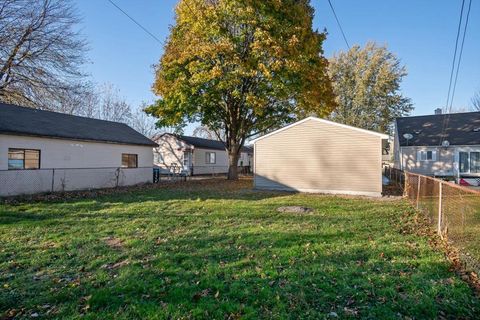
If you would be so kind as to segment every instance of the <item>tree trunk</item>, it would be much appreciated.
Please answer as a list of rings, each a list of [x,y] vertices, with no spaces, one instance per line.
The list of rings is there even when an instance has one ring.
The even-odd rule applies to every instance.
[[[232,148],[235,150],[230,150],[228,151],[229,163],[229,167],[227,179],[230,180],[238,180],[238,168],[237,168],[239,156],[237,148]]]

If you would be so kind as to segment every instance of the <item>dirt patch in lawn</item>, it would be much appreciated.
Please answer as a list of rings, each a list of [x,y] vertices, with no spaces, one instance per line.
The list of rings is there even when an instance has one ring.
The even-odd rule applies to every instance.
[[[116,249],[121,249],[124,247],[123,244],[123,240],[120,239],[115,237],[108,237],[103,239],[106,244],[110,247]]]
[[[102,269],[113,270],[117,269],[124,266],[128,265],[131,262],[127,259],[111,264],[106,264],[101,267]]]
[[[306,207],[302,206],[284,206],[277,208],[278,213],[279,212],[286,213],[308,213],[313,211],[313,209],[311,208]]]

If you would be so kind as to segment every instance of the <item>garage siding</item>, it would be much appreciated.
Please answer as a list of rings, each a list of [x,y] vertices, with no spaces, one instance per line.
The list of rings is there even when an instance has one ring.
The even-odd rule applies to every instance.
[[[303,122],[259,140],[255,144],[255,174],[254,179],[255,187],[259,189],[269,189],[292,190],[310,192],[356,194],[380,196],[382,191],[381,174],[381,137],[357,130],[311,119]]]

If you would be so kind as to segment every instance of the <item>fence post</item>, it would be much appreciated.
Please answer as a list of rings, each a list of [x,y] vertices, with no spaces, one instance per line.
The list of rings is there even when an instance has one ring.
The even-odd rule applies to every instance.
[[[437,231],[441,238],[443,238],[442,233],[442,226],[441,228],[442,222],[442,187],[443,183],[441,182],[439,182],[439,195],[438,214],[438,224]]]
[[[421,179],[422,177],[418,175],[417,178],[418,178],[417,189],[416,207],[418,210],[419,208],[419,201],[420,193],[421,183]]]
[[[118,167],[115,171],[115,179],[116,177],[115,185],[116,189],[119,185],[119,181],[120,171],[120,167]]]
[[[54,188],[55,174],[55,170],[53,167],[52,172],[52,181],[51,188],[51,192],[54,192]]]
[[[402,173],[404,174],[400,176],[402,177],[403,175],[403,180],[404,196],[409,196],[409,187],[410,189],[409,182],[407,185],[407,181],[410,182],[407,179],[407,172],[405,171]],[[401,177],[400,180],[402,179]]]

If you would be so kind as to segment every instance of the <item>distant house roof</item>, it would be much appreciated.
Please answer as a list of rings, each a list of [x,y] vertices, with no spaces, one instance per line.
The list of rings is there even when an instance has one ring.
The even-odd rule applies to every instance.
[[[467,113],[461,113],[433,115],[406,117],[396,119],[399,142],[400,146],[407,146],[407,140],[404,136],[407,133],[413,136],[408,142],[408,146],[440,146],[445,139],[452,145],[480,145],[480,112],[469,112]],[[444,124],[448,124],[442,137],[442,131]]]
[[[181,135],[173,135],[175,136],[179,139],[190,145],[191,145],[197,148],[211,149],[216,150],[220,150],[225,151],[225,146],[223,142],[216,140],[207,139],[196,137]],[[253,153],[253,148],[248,146],[244,146],[241,150],[243,152],[249,153]]]
[[[0,134],[23,135],[78,140],[136,145],[155,146],[157,145],[149,139],[125,124],[116,122],[95,119],[29,108],[8,104],[0,103]]]

